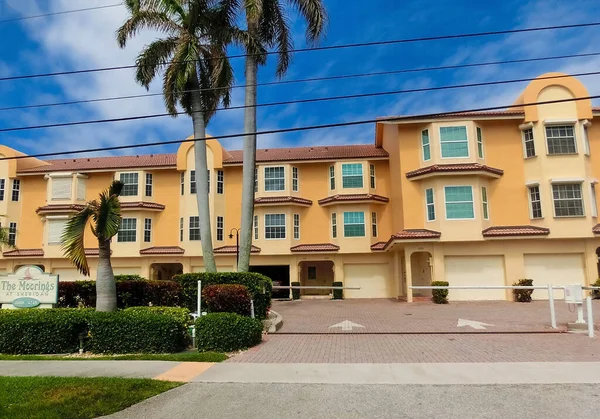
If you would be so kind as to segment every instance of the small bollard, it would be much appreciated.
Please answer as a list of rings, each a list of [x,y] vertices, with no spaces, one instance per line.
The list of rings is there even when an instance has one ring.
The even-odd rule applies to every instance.
[[[254,320],[255,316],[254,302],[252,299],[251,302],[251,318],[253,318]]]
[[[594,325],[592,307],[592,299],[589,295],[586,299],[587,306],[588,328],[588,336],[592,338],[594,337]]]

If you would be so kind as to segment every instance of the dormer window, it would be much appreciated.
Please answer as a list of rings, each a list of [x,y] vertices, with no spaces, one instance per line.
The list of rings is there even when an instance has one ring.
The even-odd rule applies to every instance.
[[[72,182],[72,176],[66,177],[51,177],[51,200],[71,200]]]
[[[124,185],[120,196],[138,196],[138,173],[120,173],[120,180]]]
[[[469,152],[467,130],[466,126],[452,126],[450,127],[440,127],[440,132],[441,154],[442,158],[469,158]]]

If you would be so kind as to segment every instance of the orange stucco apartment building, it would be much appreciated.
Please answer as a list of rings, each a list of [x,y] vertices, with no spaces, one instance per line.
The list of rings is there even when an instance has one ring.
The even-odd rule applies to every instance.
[[[600,247],[596,186],[600,177],[600,125],[593,122],[600,112],[586,100],[514,108],[504,111],[433,116],[378,122],[373,145],[327,146],[258,150],[257,175],[251,266],[284,283],[298,281],[305,285],[330,285],[335,280],[361,290],[346,290],[346,298],[404,298],[409,301],[425,293],[409,290],[409,285],[428,285],[432,279],[449,281],[451,285],[509,285],[521,278],[533,278],[536,285],[591,284],[598,276],[597,254]],[[67,159],[44,161],[33,158],[0,161],[0,222],[9,229],[17,250],[4,249],[0,262],[1,272],[12,272],[22,264],[36,264],[66,280],[83,279],[62,255],[59,239],[67,218],[116,179],[124,181],[121,230],[112,242],[112,262],[116,274],[137,274],[154,279],[167,279],[175,273],[203,271],[197,212],[193,143],[182,143],[176,154]],[[218,270],[235,270],[235,238],[229,239],[230,229],[240,227],[242,152],[225,150],[216,140],[207,141],[209,161],[212,232]],[[549,79],[544,75],[529,84],[515,104],[534,103],[589,96],[585,87],[573,77]],[[511,298],[505,290],[451,290],[450,298],[455,300]],[[95,238],[90,234],[85,237],[94,277]],[[2,145],[0,151],[5,158],[22,154]]]

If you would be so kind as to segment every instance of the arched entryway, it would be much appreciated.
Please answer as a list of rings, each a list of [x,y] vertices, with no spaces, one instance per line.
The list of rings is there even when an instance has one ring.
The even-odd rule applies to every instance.
[[[427,286],[431,285],[432,276],[431,255],[429,252],[416,252],[411,254],[411,268],[412,286]],[[432,295],[431,290],[422,290],[417,289],[413,290],[413,297],[429,297]]]
[[[299,263],[300,279],[301,286],[323,286],[332,287],[334,280],[334,261],[303,261]],[[331,289],[301,289],[301,295],[312,296],[326,296],[331,293]]]
[[[150,271],[149,280],[171,280],[173,276],[183,273],[183,265],[180,263],[155,263],[150,265]]]

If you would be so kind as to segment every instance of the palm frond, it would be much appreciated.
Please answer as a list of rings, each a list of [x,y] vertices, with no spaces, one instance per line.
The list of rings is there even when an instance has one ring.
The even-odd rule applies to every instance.
[[[90,272],[89,267],[85,253],[84,242],[84,234],[86,226],[89,220],[94,214],[94,207],[88,204],[84,208],[69,219],[63,232],[61,238],[62,247],[64,255],[72,262],[81,274],[89,276]]]
[[[314,44],[323,36],[327,20],[327,13],[324,5],[323,0],[291,0],[292,5],[294,5],[305,19],[307,24],[306,37],[309,42]]]
[[[218,4],[215,7],[215,12],[218,16],[219,21],[223,23],[226,26],[224,27],[235,28],[240,6],[240,0],[219,0]]]
[[[182,27],[169,17],[166,13],[149,10],[139,10],[132,13],[131,17],[117,30],[117,42],[122,49],[126,46],[127,40],[135,36],[141,29],[148,29],[165,33],[170,36],[175,36],[181,31]]]
[[[118,195],[110,194],[110,190],[106,190],[99,194],[98,209],[93,215],[95,223],[96,236],[101,240],[108,240],[117,234],[121,223],[121,210]]]
[[[0,227],[0,249],[6,247],[10,248],[14,248],[15,246],[11,244],[9,239],[10,233],[10,228],[4,227]]]
[[[207,125],[209,120],[209,115],[213,115],[220,101],[225,108],[229,107],[231,102],[231,89],[235,80],[234,72],[230,62],[227,58],[227,53],[226,46],[214,44],[210,46],[210,56],[205,60],[209,63],[210,77],[210,84],[213,90],[205,91],[210,94],[216,102],[214,106],[206,107],[205,112],[207,116]]]
[[[120,196],[124,186],[124,183],[118,180],[114,180],[111,184],[108,191],[109,196]]]
[[[148,90],[150,84],[162,67],[170,62],[173,52],[176,47],[179,39],[175,37],[170,37],[165,39],[158,39],[146,46],[138,56],[136,60],[136,81]]]
[[[279,0],[264,0],[264,10],[259,25],[260,34],[261,38],[268,46],[276,48],[278,61],[276,73],[279,78],[283,77],[287,71],[290,63],[290,51],[293,50],[293,41],[288,17],[285,15],[285,11],[281,8]]]
[[[227,42],[231,42],[236,45],[245,49],[248,54],[252,54],[258,64],[263,65],[266,63],[267,55],[266,56],[267,50],[261,41],[260,33],[257,37],[252,35],[247,31],[236,28],[230,28],[230,40]]]
[[[247,20],[250,21],[258,22],[263,12],[263,0],[244,0],[244,8],[246,15]]]

